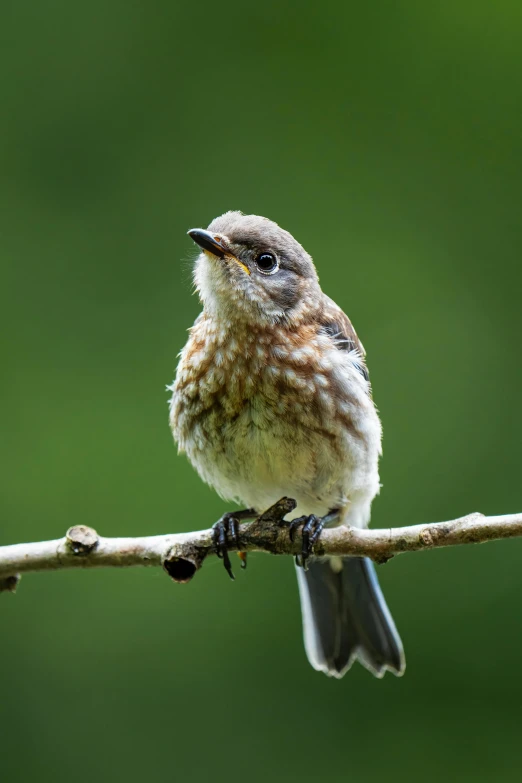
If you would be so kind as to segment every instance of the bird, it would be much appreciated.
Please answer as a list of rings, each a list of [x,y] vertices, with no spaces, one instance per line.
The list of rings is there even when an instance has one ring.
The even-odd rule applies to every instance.
[[[314,557],[313,547],[325,525],[366,527],[370,521],[371,505],[380,488],[378,467],[382,436],[381,422],[373,399],[363,346],[346,314],[322,291],[313,259],[293,236],[269,218],[229,211],[214,219],[207,228],[187,231],[200,250],[194,265],[194,283],[203,307],[180,354],[170,402],[170,425],[180,453],[185,453],[198,475],[224,499],[244,507],[226,514],[215,525],[215,546],[232,577],[227,545],[231,536],[237,544],[241,534],[241,521],[254,518],[284,496],[296,499],[294,524],[302,525],[303,551],[296,561],[306,655],[313,668],[340,679],[356,659],[379,679],[387,670],[400,677],[406,668],[403,645],[380,588],[372,561],[363,557]]]

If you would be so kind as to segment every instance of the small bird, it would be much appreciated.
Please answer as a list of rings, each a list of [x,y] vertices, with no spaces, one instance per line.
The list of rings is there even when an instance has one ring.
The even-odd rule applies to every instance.
[[[366,528],[370,520],[371,502],[379,490],[378,460],[381,453],[381,425],[372,397],[364,350],[350,321],[334,301],[322,292],[313,260],[292,235],[267,218],[230,211],[213,220],[206,230],[194,229],[187,233],[202,250],[195,263],[194,281],[203,306],[180,357],[170,403],[170,422],[174,437],[202,479],[226,499],[246,507],[224,515],[215,526],[215,546],[232,577],[227,545],[230,536],[238,544],[241,520],[254,518],[285,495],[296,500],[296,524],[302,524],[303,553],[296,560],[306,653],[313,668],[340,679],[356,658],[378,678],[388,670],[401,676],[406,668],[402,644],[378,583],[372,561],[359,557],[313,557],[313,547],[326,523]]]

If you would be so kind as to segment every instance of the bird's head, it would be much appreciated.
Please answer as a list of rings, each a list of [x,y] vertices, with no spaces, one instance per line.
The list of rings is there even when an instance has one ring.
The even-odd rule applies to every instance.
[[[194,274],[196,286],[206,311],[213,316],[233,322],[239,319],[249,322],[274,324],[279,322],[298,323],[313,314],[320,304],[321,292],[316,271],[312,259],[292,235],[267,218],[254,215],[245,215],[237,211],[229,211],[212,221],[206,230],[194,228],[187,233],[203,249],[197,259]]]

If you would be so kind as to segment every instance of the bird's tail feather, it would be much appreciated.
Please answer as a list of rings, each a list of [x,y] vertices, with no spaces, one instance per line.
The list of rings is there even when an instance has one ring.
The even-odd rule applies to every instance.
[[[313,667],[331,676],[341,678],[352,664],[356,658],[377,677],[382,677],[387,669],[398,676],[403,674],[405,667],[403,646],[379,585],[373,564],[368,558],[349,557],[310,561],[308,571],[297,568],[306,653]]]

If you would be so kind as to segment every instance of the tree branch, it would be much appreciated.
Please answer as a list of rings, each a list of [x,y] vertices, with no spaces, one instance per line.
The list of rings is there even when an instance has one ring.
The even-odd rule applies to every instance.
[[[215,554],[212,529],[194,532],[129,538],[107,538],[99,536],[93,529],[80,525],[69,529],[64,538],[36,543],[18,544],[0,547],[0,591],[14,592],[22,573],[71,568],[150,566],[162,566],[175,582],[184,583],[190,581],[207,556]],[[341,527],[325,529],[314,548],[315,555],[366,556],[379,563],[383,563],[400,553],[462,544],[481,543],[498,539],[522,536],[522,514],[485,517],[477,512],[461,518],[444,522],[389,529],[360,529]],[[300,552],[300,536],[290,539],[288,522],[283,518],[295,508],[294,500],[283,498],[259,518],[241,527],[240,538],[241,552],[261,551],[276,554],[294,555]],[[230,551],[238,548],[231,544]]]

